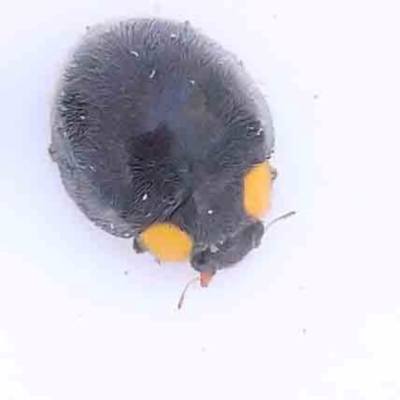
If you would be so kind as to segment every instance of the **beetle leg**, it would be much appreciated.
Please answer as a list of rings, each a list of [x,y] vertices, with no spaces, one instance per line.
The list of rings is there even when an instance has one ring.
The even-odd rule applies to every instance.
[[[136,238],[134,238],[133,243],[133,248],[136,253],[139,254],[145,253],[146,251],[140,243],[138,239]]]
[[[270,166],[271,176],[273,181],[277,178],[278,174],[278,172],[276,168],[271,165]]]
[[[48,152],[50,157],[53,162],[57,162],[58,158],[57,156],[57,152],[53,144],[51,144],[48,148]]]

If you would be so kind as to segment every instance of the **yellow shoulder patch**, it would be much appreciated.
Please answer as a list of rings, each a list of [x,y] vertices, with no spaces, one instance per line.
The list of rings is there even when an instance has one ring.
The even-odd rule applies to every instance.
[[[159,261],[168,262],[181,262],[186,261],[190,258],[193,246],[193,240],[188,234],[173,224],[167,223],[155,223],[140,234],[139,238],[142,246],[156,257]]]
[[[262,162],[264,163],[257,164],[244,176],[243,202],[245,211],[248,215],[257,219],[261,219],[270,208],[270,201],[272,181],[272,176],[271,169],[268,162]]]

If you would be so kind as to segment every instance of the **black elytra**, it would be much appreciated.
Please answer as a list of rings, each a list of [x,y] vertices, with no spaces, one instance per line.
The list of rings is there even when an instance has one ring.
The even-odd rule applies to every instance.
[[[186,22],[154,19],[133,19],[110,24],[100,24],[90,29],[72,52],[59,83],[52,114],[52,139],[50,150],[53,159],[58,164],[62,181],[69,195],[88,218],[105,231],[115,236],[133,238],[136,252],[144,251],[136,239],[142,231],[156,222],[169,222],[187,232],[194,244],[190,264],[198,271],[215,271],[235,264],[260,243],[264,230],[262,223],[247,215],[243,208],[243,177],[254,165],[270,158],[274,147],[274,131],[267,103],[239,60],[232,54]]]

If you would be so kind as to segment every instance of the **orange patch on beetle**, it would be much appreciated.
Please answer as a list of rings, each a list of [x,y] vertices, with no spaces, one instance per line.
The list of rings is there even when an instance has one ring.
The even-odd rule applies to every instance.
[[[272,184],[272,175],[271,168],[267,162],[263,162],[252,167],[252,169],[244,176],[243,199],[243,203],[245,211],[248,215],[257,219],[261,219],[270,208],[270,200]]]
[[[168,223],[157,223],[152,225],[143,232],[141,233],[139,237],[141,245],[156,257],[159,261],[168,262],[181,262],[186,261],[190,258],[193,247],[193,240],[188,234],[175,225]]]

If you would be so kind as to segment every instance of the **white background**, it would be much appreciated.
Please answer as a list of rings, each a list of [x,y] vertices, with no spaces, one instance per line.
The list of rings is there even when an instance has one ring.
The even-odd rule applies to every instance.
[[[400,11],[395,1],[342,0],[176,1],[95,0],[13,1],[1,4],[0,37],[0,400],[251,399],[386,400],[400,399],[400,314],[399,205],[399,131]],[[46,152],[49,141],[49,110],[54,84],[66,54],[88,25],[113,17],[147,16],[151,15],[187,19],[238,55],[268,97],[277,131],[276,164],[279,170],[271,217],[295,208],[299,215],[274,227],[265,238],[263,245],[236,268],[219,274],[208,289],[192,288],[180,313],[175,308],[181,289],[194,274],[188,266],[158,266],[149,256],[135,256],[128,241],[115,238],[93,227],[70,201]]]

